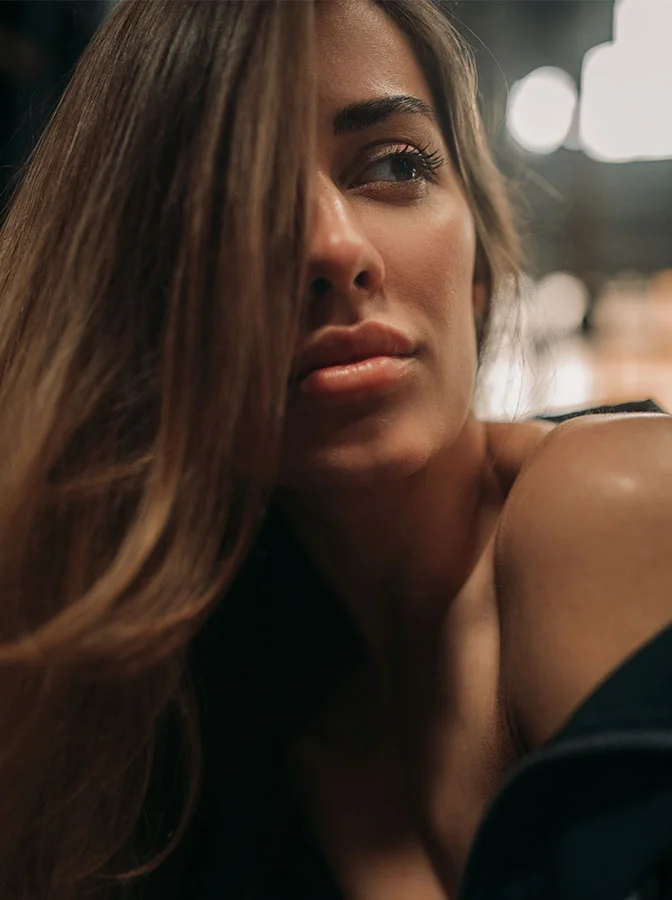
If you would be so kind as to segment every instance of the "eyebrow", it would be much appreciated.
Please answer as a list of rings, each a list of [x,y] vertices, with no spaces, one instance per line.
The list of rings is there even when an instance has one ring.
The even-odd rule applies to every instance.
[[[419,98],[405,95],[394,95],[350,104],[335,115],[333,122],[333,130],[334,136],[361,131],[374,125],[381,123],[394,116],[411,114],[420,116],[430,119],[433,123],[437,123],[437,116],[433,108]]]

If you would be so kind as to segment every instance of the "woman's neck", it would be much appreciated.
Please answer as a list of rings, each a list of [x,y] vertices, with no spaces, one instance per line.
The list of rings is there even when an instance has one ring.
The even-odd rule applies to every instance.
[[[337,597],[348,608],[369,649],[377,668],[385,669],[391,653],[392,634],[400,628],[419,637],[431,633],[470,574],[491,537],[504,498],[489,456],[486,425],[470,416],[456,443],[436,456],[424,469],[402,480],[349,491],[341,489],[314,494],[285,494],[279,498],[284,512],[297,537]],[[387,681],[387,672],[379,674]]]

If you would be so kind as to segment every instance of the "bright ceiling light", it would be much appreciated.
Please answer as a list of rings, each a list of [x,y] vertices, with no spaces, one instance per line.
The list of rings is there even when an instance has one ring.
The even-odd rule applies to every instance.
[[[507,113],[507,127],[514,140],[524,149],[534,153],[545,154],[552,153],[563,144],[571,128],[577,102],[576,84],[568,73],[556,67],[544,67],[534,71],[512,86]]]
[[[583,61],[579,123],[579,142],[585,153],[595,159],[610,162],[672,158],[672,116],[668,113],[672,91],[672,62],[667,45],[672,28],[672,4],[665,0],[620,0],[615,9],[615,42],[601,45],[588,51]]]

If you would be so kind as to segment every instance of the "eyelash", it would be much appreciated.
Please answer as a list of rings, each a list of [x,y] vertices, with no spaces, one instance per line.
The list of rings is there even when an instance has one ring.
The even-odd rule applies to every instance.
[[[432,177],[433,173],[446,164],[448,159],[441,156],[438,150],[428,152],[430,144],[426,145],[422,148],[417,148],[407,143],[402,149],[383,154],[370,160],[367,168],[382,162],[395,159],[411,159],[422,171],[422,177],[428,179]],[[390,182],[400,184],[411,184],[418,181],[417,177],[400,182]]]

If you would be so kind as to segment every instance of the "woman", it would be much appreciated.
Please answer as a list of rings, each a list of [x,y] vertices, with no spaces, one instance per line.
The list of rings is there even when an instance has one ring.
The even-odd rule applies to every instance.
[[[469,60],[448,22],[429,0],[182,2],[125,0],[94,38],[26,172],[1,236],[0,410],[2,563],[0,897],[62,900],[138,888],[139,897],[256,897],[441,898],[509,890],[503,876],[485,892],[478,880],[506,843],[507,775],[517,761],[549,741],[603,679],[668,624],[672,612],[670,422],[661,416],[581,418],[554,428],[548,423],[489,424],[476,420],[470,404],[492,299],[517,269],[517,248],[502,187],[483,142]],[[197,794],[199,728],[204,728],[203,790]]]

